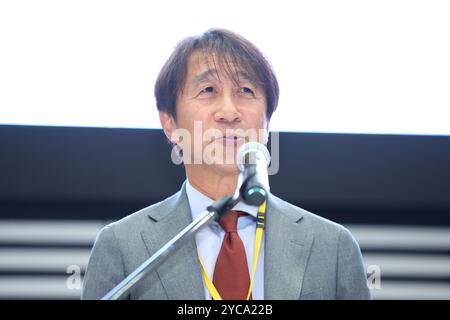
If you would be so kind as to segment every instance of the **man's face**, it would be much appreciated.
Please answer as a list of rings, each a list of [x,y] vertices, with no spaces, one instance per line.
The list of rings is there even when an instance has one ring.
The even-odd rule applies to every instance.
[[[235,157],[238,147],[248,141],[257,141],[265,143],[267,139],[268,121],[266,114],[267,103],[263,88],[259,86],[237,65],[230,65],[232,73],[226,66],[224,61],[219,58],[208,57],[198,52],[191,55],[188,61],[187,78],[183,89],[177,98],[176,111],[176,119],[173,119],[176,129],[184,135],[188,133],[191,139],[182,138],[179,142],[182,147],[185,165],[194,164],[206,165],[221,174],[236,173]]]

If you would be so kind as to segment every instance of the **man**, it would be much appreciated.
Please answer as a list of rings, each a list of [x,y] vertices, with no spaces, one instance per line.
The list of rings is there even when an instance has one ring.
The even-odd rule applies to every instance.
[[[82,299],[98,299],[104,295],[198,216],[215,200],[234,192],[238,182],[239,170],[229,154],[235,154],[240,145],[248,141],[267,142],[269,121],[277,105],[279,92],[277,80],[268,62],[257,48],[246,39],[230,31],[213,29],[198,37],[191,37],[180,42],[162,69],[155,85],[155,92],[162,128],[183,159],[187,178],[180,191],[168,199],[148,207],[102,229],[95,242],[84,279]],[[129,294],[130,299],[364,299],[370,298],[359,247],[347,229],[268,194],[264,233],[258,250],[256,237],[258,208],[240,203],[219,222],[213,222],[199,231],[195,237],[137,285]]]

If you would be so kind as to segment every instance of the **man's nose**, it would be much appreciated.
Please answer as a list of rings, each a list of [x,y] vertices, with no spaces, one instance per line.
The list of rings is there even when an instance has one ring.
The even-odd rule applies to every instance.
[[[215,114],[215,120],[219,122],[237,122],[241,120],[241,115],[237,106],[236,103],[231,95],[223,95],[219,102],[219,104],[217,110]]]

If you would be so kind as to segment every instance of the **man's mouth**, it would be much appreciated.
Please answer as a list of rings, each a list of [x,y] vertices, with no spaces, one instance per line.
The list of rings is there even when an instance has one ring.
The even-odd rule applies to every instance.
[[[233,144],[242,142],[244,139],[245,141],[244,137],[237,135],[225,135],[221,137],[223,138],[219,138],[219,140],[221,140],[226,143],[233,143]]]
[[[242,139],[241,137],[237,136],[223,136],[222,139],[227,140],[233,141],[237,141],[238,139]]]
[[[235,144],[239,144],[246,141],[247,137],[243,135],[236,132],[225,132],[220,135],[217,135],[210,140],[211,142],[215,141],[221,143]]]

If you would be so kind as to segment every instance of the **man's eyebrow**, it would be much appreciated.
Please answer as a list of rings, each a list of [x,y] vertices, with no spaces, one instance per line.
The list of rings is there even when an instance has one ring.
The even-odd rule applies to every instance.
[[[211,77],[215,78],[219,78],[218,73],[216,69],[209,69],[194,77],[196,78],[195,79],[195,83],[199,84],[211,78]],[[247,72],[243,71],[238,71],[233,73],[233,78],[234,76],[236,81],[244,80],[256,85],[257,82],[254,80],[252,78]]]
[[[246,72],[244,71],[239,71],[235,74],[237,75],[237,79],[235,80],[242,80],[247,81],[255,85],[257,84],[257,81]]]
[[[201,83],[207,80],[212,77],[218,77],[218,74],[216,69],[209,69],[196,76],[195,77],[195,83]]]

